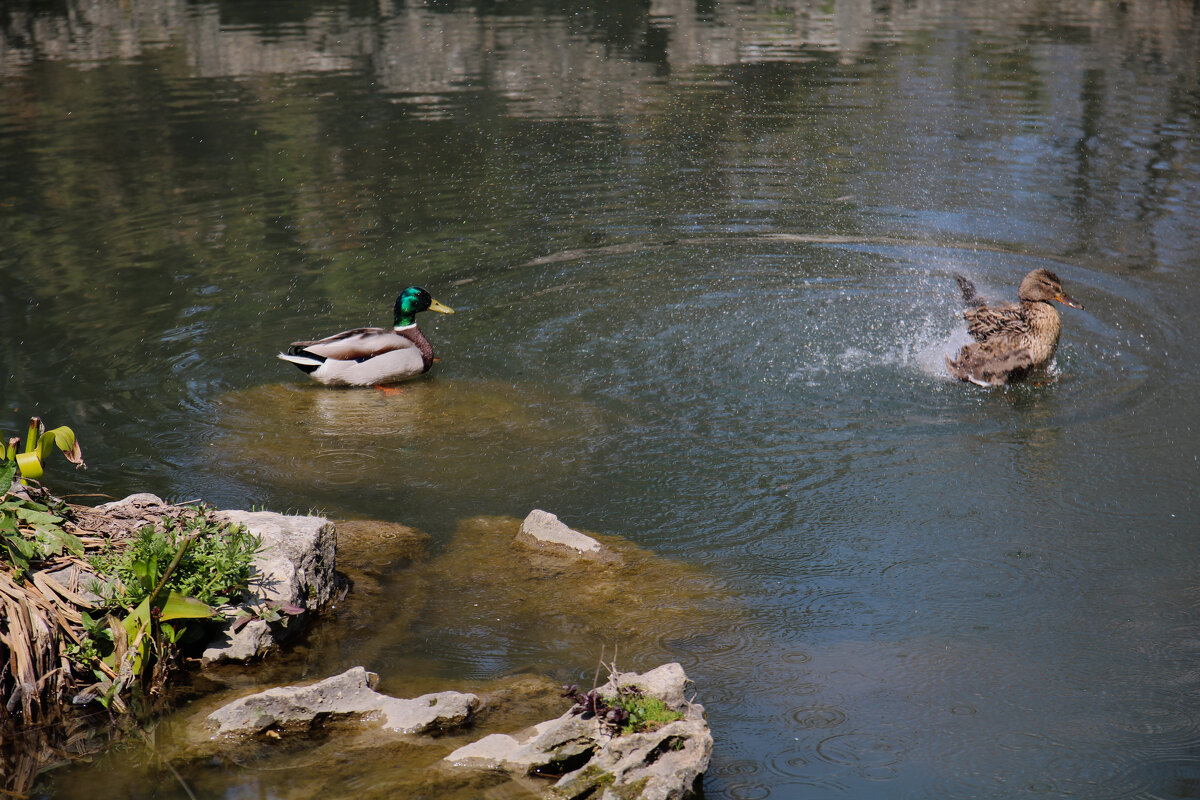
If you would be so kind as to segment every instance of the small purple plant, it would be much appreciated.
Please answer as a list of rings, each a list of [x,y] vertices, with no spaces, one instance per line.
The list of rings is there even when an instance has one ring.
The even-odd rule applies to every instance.
[[[569,711],[574,715],[579,715],[586,719],[594,717],[599,719],[601,723],[611,728],[614,734],[618,732],[625,726],[629,719],[629,712],[620,705],[615,705],[601,695],[594,689],[586,693],[582,693],[576,684],[564,685],[562,696],[570,699],[575,703]]]

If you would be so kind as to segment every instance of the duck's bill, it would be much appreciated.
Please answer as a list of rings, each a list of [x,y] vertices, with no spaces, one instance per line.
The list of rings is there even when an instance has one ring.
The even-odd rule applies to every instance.
[[[447,314],[451,314],[455,313],[453,309],[434,299],[431,303],[429,310]]]
[[[1082,309],[1083,305],[1066,294],[1061,292],[1060,294],[1056,295],[1054,299],[1070,307],[1077,309]]]

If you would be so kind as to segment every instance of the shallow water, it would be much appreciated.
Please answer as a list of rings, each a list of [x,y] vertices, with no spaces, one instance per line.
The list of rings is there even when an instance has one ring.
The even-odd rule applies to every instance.
[[[578,528],[616,536],[713,582],[722,612],[683,632],[675,621],[624,648],[630,658],[680,660],[696,683],[718,740],[705,797],[1189,797],[1200,774],[1200,685],[1195,674],[1200,458],[1195,397],[1200,386],[1195,245],[1200,229],[1200,22],[1188,3],[1102,5],[690,3],[469,5],[235,4],[149,1],[0,10],[0,390],[5,431],[34,411],[81,434],[88,471],[47,473],[64,493],[155,491],[173,499],[398,521],[430,534],[428,562],[369,551],[371,603],[329,623],[279,674],[316,677],[362,662],[398,693],[440,681],[463,688],[527,672],[586,683],[604,644],[593,621],[547,610],[479,614],[488,597],[445,565],[488,562],[472,534],[541,506]],[[993,392],[949,381],[941,364],[966,338],[952,275],[968,275],[988,298],[1010,299],[1025,272],[1053,269],[1085,309],[1062,309],[1064,334],[1054,367],[1039,380]],[[432,375],[396,394],[316,388],[273,354],[289,341],[388,320],[392,299],[409,282],[424,286],[459,313],[420,321],[441,358]],[[329,791],[269,760],[185,767],[185,776],[210,794],[304,797]],[[356,792],[403,792],[412,775],[356,751]],[[121,774],[118,762],[56,774],[51,793],[76,797]],[[121,780],[129,797],[174,792],[141,773]],[[461,587],[431,599],[429,579]]]

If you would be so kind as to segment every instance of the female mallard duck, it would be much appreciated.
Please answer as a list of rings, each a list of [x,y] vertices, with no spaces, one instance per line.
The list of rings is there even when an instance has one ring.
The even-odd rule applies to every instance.
[[[955,359],[945,358],[950,372],[956,378],[983,386],[995,386],[1018,380],[1032,370],[1046,365],[1054,356],[1061,330],[1060,315],[1049,302],[1053,300],[1081,310],[1082,305],[1064,293],[1059,277],[1045,268],[1031,271],[1021,282],[1018,293],[1020,303],[989,306],[979,297],[973,284],[962,276],[955,276],[968,308],[964,313],[970,335],[976,340],[962,347]]]
[[[292,363],[323,385],[363,386],[382,385],[407,380],[428,371],[434,360],[432,347],[416,325],[415,314],[429,309],[442,313],[454,313],[452,309],[433,299],[425,289],[413,286],[404,290],[397,298],[394,309],[394,325],[392,329],[376,328],[360,328],[346,331],[319,340],[294,342],[279,358]]]

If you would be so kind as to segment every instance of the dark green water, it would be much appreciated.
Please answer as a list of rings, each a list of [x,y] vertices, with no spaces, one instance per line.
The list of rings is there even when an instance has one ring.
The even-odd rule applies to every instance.
[[[565,3],[220,3],[155,1],[68,3],[0,7],[0,425],[10,432],[33,412],[78,431],[90,469],[73,474],[59,461],[48,475],[63,493],[152,491],[173,499],[401,521],[430,533],[437,553],[467,518],[550,509],[575,527],[613,534],[723,580],[736,600],[720,636],[663,637],[648,654],[682,662],[699,687],[717,742],[706,798],[1194,797],[1200,784],[1200,619],[1200,344],[1193,330],[1200,319],[1200,18],[1193,3]],[[485,681],[527,668],[590,679],[599,644],[565,626],[495,627],[446,601],[397,626],[406,583],[383,578],[377,619],[308,661],[314,677],[361,662],[398,688],[408,680]],[[1063,309],[1064,336],[1050,380],[993,392],[949,382],[940,364],[964,337],[952,274],[968,274],[988,296],[1011,299],[1023,274],[1053,268],[1085,310]],[[396,396],[316,389],[273,355],[290,341],[388,321],[394,295],[415,282],[459,313],[421,321],[441,360],[430,378]],[[188,776],[226,797],[316,797],[300,774],[227,763]],[[64,772],[54,791],[83,796],[103,767]],[[176,792],[134,781],[128,797]],[[370,791],[406,793],[377,779]]]

